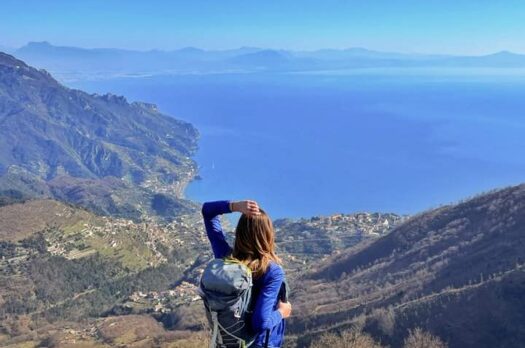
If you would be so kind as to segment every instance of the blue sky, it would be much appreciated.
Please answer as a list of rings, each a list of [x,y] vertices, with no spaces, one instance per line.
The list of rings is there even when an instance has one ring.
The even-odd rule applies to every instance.
[[[427,0],[399,1],[392,0],[348,1],[326,0],[270,1],[232,0],[144,1],[98,0],[68,1],[56,0],[3,0],[0,5],[0,46],[19,47],[30,41],[48,41],[56,45],[87,47],[113,47],[135,49],[173,49],[189,46],[211,49],[233,48],[245,46],[292,49],[304,49],[362,47],[386,51],[464,54],[481,54],[504,50],[525,53],[525,1],[466,0],[442,1]]]

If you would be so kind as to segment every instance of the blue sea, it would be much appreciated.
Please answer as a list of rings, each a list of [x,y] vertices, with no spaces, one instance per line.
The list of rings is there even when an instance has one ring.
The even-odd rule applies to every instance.
[[[156,103],[162,112],[193,123],[201,133],[200,148],[195,157],[203,179],[190,183],[185,196],[200,202],[219,199],[254,199],[274,217],[305,217],[342,212],[375,211],[411,214],[452,202],[491,189],[525,182],[525,72],[521,70],[501,69],[412,69],[370,69],[305,73],[274,73],[183,75],[119,78],[68,83],[72,87],[100,93],[110,92],[124,95],[131,101],[139,100]]]

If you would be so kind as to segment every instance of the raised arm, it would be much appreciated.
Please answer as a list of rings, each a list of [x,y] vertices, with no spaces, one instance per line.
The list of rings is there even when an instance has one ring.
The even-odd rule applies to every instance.
[[[232,253],[232,249],[227,242],[220,222],[219,215],[235,211],[250,215],[256,215],[260,214],[259,208],[257,202],[250,200],[238,201],[221,200],[217,201],[211,201],[203,203],[202,210],[201,209],[208,238],[212,246],[215,258],[222,258]]]
[[[232,250],[226,240],[220,221],[219,215],[226,213],[231,213],[229,200],[221,200],[215,201],[205,202],[202,207],[202,213],[207,234],[209,241],[210,241],[215,258],[222,258],[230,254]]]

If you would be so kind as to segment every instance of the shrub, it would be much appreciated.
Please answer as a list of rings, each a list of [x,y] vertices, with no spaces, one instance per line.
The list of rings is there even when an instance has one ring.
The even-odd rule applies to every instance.
[[[413,330],[409,330],[409,334],[407,338],[405,338],[404,343],[404,348],[447,348],[447,345],[438,337],[434,336],[429,333],[424,331],[420,328],[416,328]]]
[[[313,342],[310,346],[310,348],[321,348],[325,347],[336,348],[382,348],[382,346],[376,342],[374,340],[371,336],[363,332],[357,328],[354,328],[344,331],[339,334],[331,333],[326,333],[322,335],[319,339]]]

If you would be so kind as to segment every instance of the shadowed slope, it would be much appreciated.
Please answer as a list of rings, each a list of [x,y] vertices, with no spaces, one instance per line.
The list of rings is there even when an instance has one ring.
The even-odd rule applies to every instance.
[[[459,204],[444,207],[415,216],[380,239],[358,246],[324,262],[305,276],[306,280],[299,284],[294,295],[298,316],[290,325],[293,332],[300,333],[309,327],[328,328],[339,328],[364,321],[368,330],[395,347],[400,346],[408,328],[421,326],[445,339],[453,347],[511,347],[525,338],[525,332],[521,324],[525,306],[522,294],[525,290],[524,264],[525,256],[525,184],[482,195]]]

